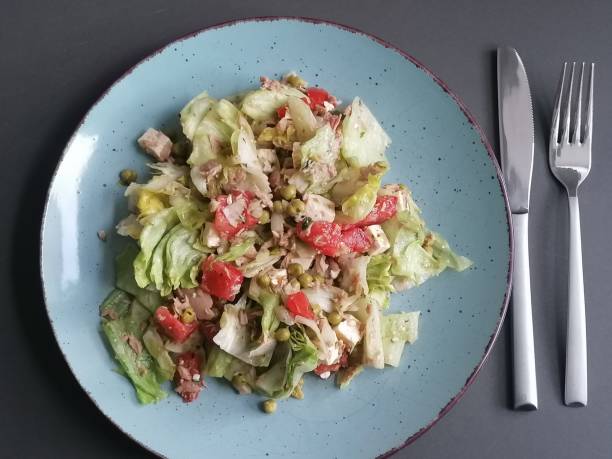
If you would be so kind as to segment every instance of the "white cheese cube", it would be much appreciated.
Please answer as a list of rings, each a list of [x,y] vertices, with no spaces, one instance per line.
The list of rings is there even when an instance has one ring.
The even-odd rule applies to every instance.
[[[203,234],[203,240],[206,246],[210,248],[215,248],[221,246],[221,240],[220,236],[214,227],[211,223],[206,223],[205,228]]]
[[[361,324],[359,320],[351,316],[349,316],[334,328],[337,337],[346,345],[350,353],[357,343],[361,340],[362,336]]]
[[[366,232],[370,235],[373,242],[372,245],[368,251],[368,255],[376,255],[380,254],[384,252],[390,248],[390,243],[385,233],[380,225],[372,225],[367,227],[366,228]]]

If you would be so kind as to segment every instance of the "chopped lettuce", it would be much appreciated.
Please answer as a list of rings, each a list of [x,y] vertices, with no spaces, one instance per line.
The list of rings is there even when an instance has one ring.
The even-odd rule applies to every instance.
[[[127,245],[125,249],[117,256],[115,261],[116,283],[116,287],[132,295],[145,307],[152,312],[162,303],[162,299],[159,293],[151,286],[143,288],[139,287],[135,280],[134,267],[134,261],[137,256],[139,251],[135,244],[132,243]]]
[[[143,335],[142,340],[146,349],[156,361],[156,372],[160,381],[168,381],[172,379],[176,370],[176,366],[170,356],[157,329],[154,325],[149,325],[146,331]]]
[[[198,166],[203,164],[212,159],[219,159],[224,151],[228,149],[233,130],[234,120],[228,117],[223,108],[223,102],[221,111],[218,110],[219,103],[215,102],[211,109],[207,112],[198,125],[193,135],[192,142],[192,152],[187,162],[192,166]]]
[[[198,237],[197,231],[190,230],[179,224],[173,229],[165,247],[165,258],[164,273],[167,279],[167,283],[172,289],[176,289],[180,287],[187,288],[191,288],[199,285],[196,278],[198,267],[204,255],[201,251],[195,249],[194,244]]]
[[[392,284],[393,277],[391,276],[390,272],[393,261],[390,255],[383,253],[371,257],[366,270],[366,276],[368,285],[370,292],[379,290],[385,292],[391,292],[394,290]]]
[[[351,166],[358,167],[362,167],[380,161],[386,162],[385,151],[391,141],[374,116],[360,98],[355,98],[351,104],[350,113],[343,121],[342,126],[343,139],[341,151],[343,157]]]
[[[236,106],[226,99],[222,99],[215,105],[214,109],[219,117],[219,119],[234,131],[239,128],[239,120],[242,116],[240,112]]]
[[[336,137],[329,123],[327,123],[318,129],[312,138],[302,144],[300,149],[301,157],[301,163],[302,167],[305,167],[309,161],[323,162],[324,163],[333,164],[338,158],[338,153],[339,151]]]
[[[182,199],[174,205],[180,223],[186,228],[190,230],[195,230],[201,228],[211,217],[208,207],[203,205],[200,207],[196,201],[192,200]]]
[[[228,262],[229,261],[234,261],[239,258],[243,256],[247,251],[253,247],[256,241],[256,238],[248,238],[243,241],[237,244],[231,246],[229,250],[217,258],[220,261]]]
[[[221,329],[213,338],[214,343],[218,345],[221,349],[244,362],[254,366],[268,366],[276,345],[276,341],[272,336],[266,335],[262,335],[262,339],[256,341],[252,341],[249,327],[245,324],[243,325],[240,320],[240,313],[246,310],[246,296],[244,296],[235,305],[231,304],[227,304],[221,317],[220,323]]]
[[[310,108],[301,98],[303,96],[296,97],[290,96],[287,101],[289,113],[293,121],[296,134],[297,140],[301,142],[306,142],[314,136],[317,128],[317,121]]]
[[[471,260],[463,256],[458,255],[450,248],[448,243],[440,234],[432,232],[430,233],[432,240],[431,245],[432,253],[432,257],[437,261],[440,266],[448,267],[456,271],[462,271],[470,267],[472,264]]]
[[[219,378],[223,377],[226,371],[229,367],[234,357],[221,349],[214,344],[209,351],[205,369],[205,373],[207,376]]]
[[[393,259],[391,274],[401,278],[403,285],[410,287],[419,285],[431,277],[439,274],[447,268],[462,271],[472,264],[466,257],[456,255],[450,248],[447,242],[438,234],[428,230],[425,225],[416,206],[410,206],[408,210],[400,212],[393,218],[383,224],[383,229],[391,244],[390,253]]]
[[[144,404],[156,402],[162,399],[167,395],[160,386],[157,378],[155,361],[149,352],[143,347],[142,340],[146,322],[150,316],[150,312],[136,301],[125,307],[130,295],[116,289],[104,302],[100,308],[102,315],[102,329],[113,351],[115,358],[119,364],[121,371],[132,383],[135,389],[138,400]]]
[[[420,312],[404,312],[406,313],[390,314],[382,317],[382,333],[384,356],[384,363],[396,367],[398,366],[401,358],[405,343],[413,343],[418,337],[418,323]]]
[[[197,128],[203,118],[213,105],[215,101],[209,97],[206,91],[193,98],[181,111],[180,114],[180,119],[184,135],[190,140],[193,140],[194,135]]]
[[[256,385],[259,390],[268,396],[281,399],[289,397],[299,382],[304,373],[314,370],[318,362],[318,354],[317,349],[311,342],[300,325],[291,328],[291,335],[289,343],[283,343],[277,347],[274,358],[274,362],[267,371],[263,373],[257,378]]]
[[[382,320],[382,316],[380,307],[368,298],[364,298],[361,302],[359,312],[356,314],[358,319],[362,321],[365,325],[363,340],[363,365],[380,369],[384,368],[384,357],[382,333],[381,326]]]
[[[278,328],[280,324],[275,314],[275,309],[279,306],[280,302],[279,296],[268,291],[264,291],[259,296],[258,303],[263,307],[263,312],[261,322],[262,335],[265,337],[271,337],[271,334]]]
[[[377,197],[377,193],[380,187],[381,179],[380,175],[369,175],[367,183],[356,190],[356,192],[342,203],[342,212],[353,221],[357,221],[361,220],[367,216],[369,212],[373,210]]]
[[[281,256],[280,254],[271,254],[269,250],[265,249],[260,249],[255,258],[255,259],[241,267],[241,270],[245,278],[250,278],[255,277],[258,273],[262,272],[273,266],[276,262],[280,260]]]
[[[296,89],[285,85],[279,85],[279,87],[274,89],[267,89],[263,88],[249,92],[242,100],[241,111],[255,121],[263,121],[272,118],[278,108],[287,104],[288,96],[298,97],[299,98],[304,97],[303,93]]]
[[[150,284],[151,280],[148,274],[154,250],[167,231],[177,223],[178,218],[174,209],[171,208],[162,210],[153,216],[145,225],[139,240],[141,251],[134,261],[134,267],[135,279],[139,287],[145,288]]]

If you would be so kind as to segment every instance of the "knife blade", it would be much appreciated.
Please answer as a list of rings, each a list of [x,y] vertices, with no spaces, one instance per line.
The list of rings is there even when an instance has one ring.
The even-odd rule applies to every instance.
[[[538,404],[534,346],[529,263],[528,228],[529,203],[534,151],[534,129],[531,96],[526,72],[520,56],[513,47],[499,47],[497,52],[499,128],[502,169],[512,216],[513,237],[514,243],[512,309],[513,360],[514,380],[514,407],[536,409]]]
[[[512,48],[507,47],[498,49],[498,91],[499,113],[500,145],[502,169],[506,183],[509,202],[512,213],[519,213],[528,212],[534,151],[534,129],[531,98],[529,85],[525,69],[521,59],[516,50]]]

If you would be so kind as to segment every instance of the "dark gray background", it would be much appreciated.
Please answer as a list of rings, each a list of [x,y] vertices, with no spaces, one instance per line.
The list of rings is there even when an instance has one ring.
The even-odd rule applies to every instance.
[[[521,52],[530,80],[534,104],[536,143],[531,214],[532,280],[540,407],[538,412],[512,412],[509,333],[506,325],[484,369],[458,405],[430,431],[395,457],[425,458],[612,458],[612,310],[610,179],[612,171],[612,31],[612,2],[528,1],[481,0],[477,1],[371,1],[344,0],[176,1],[150,0],[128,1],[64,0],[60,1],[3,1],[0,16],[0,121],[1,175],[0,276],[3,298],[0,332],[1,365],[0,388],[0,457],[151,457],[145,450],[126,438],[95,408],[72,377],[54,341],[44,312],[38,270],[39,226],[47,184],[66,141],[91,104],[125,70],[157,48],[186,33],[227,20],[266,15],[300,15],[333,20],[373,33],[413,54],[441,77],[467,104],[497,149],[496,89],[494,51],[499,44],[510,44]],[[582,224],[589,349],[589,407],[567,409],[562,403],[567,267],[567,215],[565,194],[548,171],[546,141],[554,94],[562,63],[566,58],[597,62],[593,170],[582,190]],[[206,446],[194,439],[194,446],[206,457]]]

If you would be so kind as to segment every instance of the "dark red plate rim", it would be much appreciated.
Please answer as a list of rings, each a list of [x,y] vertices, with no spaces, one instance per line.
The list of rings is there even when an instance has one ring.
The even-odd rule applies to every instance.
[[[460,98],[435,74],[427,66],[411,55],[381,38],[353,27],[328,20],[296,16],[263,16],[227,21],[203,28],[180,37],[154,51],[126,71],[107,89],[101,94],[79,123],[75,133],[80,129],[90,113],[112,88],[125,78],[138,66],[174,44],[191,38],[207,31],[249,22],[269,22],[285,20],[327,25],[364,36],[383,46],[396,52],[430,76],[439,87],[452,98],[470,123],[479,134],[481,142],[485,148],[494,167],[504,201],[506,213],[508,236],[510,253],[508,267],[506,288],[495,329],[491,335],[481,358],[458,393],[452,397],[449,401],[430,422],[408,438],[401,444],[380,455],[379,458],[387,458],[399,450],[409,445],[435,425],[461,398],[472,383],[487,359],[501,329],[507,311],[511,287],[514,244],[512,229],[511,217],[506,188],[501,174],[501,170],[492,147],[479,124]],[[102,414],[123,433],[147,450],[161,457],[161,455],[125,431],[111,418],[106,414],[87,390],[81,385],[89,397]],[[41,248],[45,220],[51,187],[51,184],[47,194],[41,230]],[[53,326],[53,333],[65,360],[80,385],[80,380],[69,364],[67,357],[63,352]],[[46,291],[42,274],[42,251],[41,249],[40,263],[44,297],[47,313],[50,317],[47,304]],[[66,146],[51,179],[52,184],[67,150]],[[67,142],[67,146],[72,142],[74,136]]]

